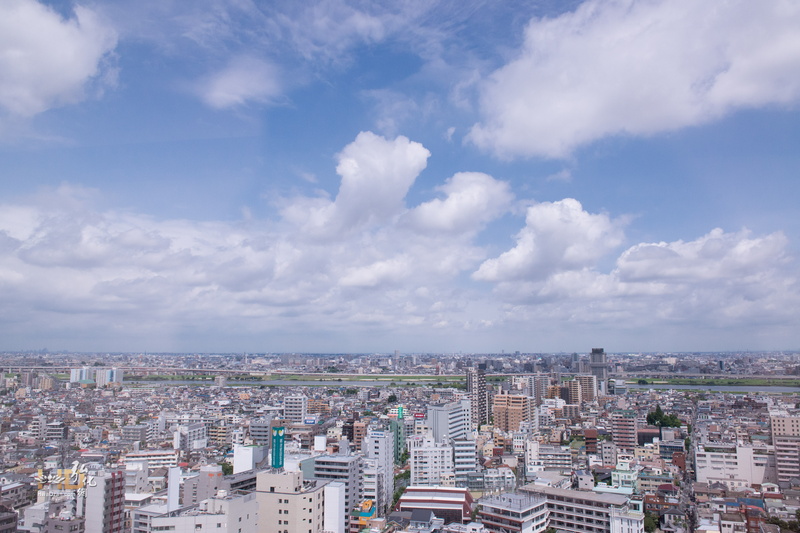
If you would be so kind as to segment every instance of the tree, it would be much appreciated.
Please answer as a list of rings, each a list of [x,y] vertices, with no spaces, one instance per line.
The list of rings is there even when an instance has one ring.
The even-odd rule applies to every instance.
[[[658,525],[658,520],[656,516],[649,512],[645,512],[644,523],[644,528],[647,533],[653,533],[657,529]]]
[[[647,414],[647,422],[649,425],[653,425],[661,427],[680,427],[682,424],[681,420],[674,414],[665,415],[662,409],[657,404],[656,410]]]
[[[645,379],[639,379],[638,381],[637,379],[637,384],[642,385],[646,385],[650,383]]]
[[[232,475],[233,473],[233,465],[225,462],[226,463],[220,463],[222,470],[223,475]]]
[[[648,413],[646,421],[648,425],[655,425],[660,426],[664,416],[663,410],[661,409],[660,405],[656,405],[656,411]]]
[[[402,495],[405,491],[405,487],[401,487],[401,488],[396,489],[393,495],[393,499],[392,508],[394,508]]]
[[[392,394],[388,396],[387,401],[389,403],[396,403],[398,399],[396,395],[394,394]]]

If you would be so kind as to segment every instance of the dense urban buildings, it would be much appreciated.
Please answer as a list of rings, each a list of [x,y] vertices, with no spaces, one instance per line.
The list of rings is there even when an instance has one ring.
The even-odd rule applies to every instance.
[[[579,533],[640,533],[655,525],[667,532],[760,531],[771,522],[789,521],[800,508],[800,418],[797,394],[778,387],[800,373],[797,354],[629,355],[595,349],[586,354],[429,356],[210,355],[128,355],[129,365],[116,355],[6,354],[0,406],[0,522],[34,533],[97,531],[282,531],[350,533],[393,531],[463,533],[555,530]],[[775,378],[748,391],[726,391],[716,380],[752,379],[753,372]],[[680,378],[707,386],[682,392],[671,385]],[[305,374],[302,382],[281,379],[281,373]],[[113,381],[105,369],[113,369],[123,380]]]

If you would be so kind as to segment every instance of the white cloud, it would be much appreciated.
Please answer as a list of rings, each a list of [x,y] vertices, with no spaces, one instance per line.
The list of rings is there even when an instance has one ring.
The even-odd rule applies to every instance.
[[[273,65],[261,59],[246,56],[235,58],[223,69],[200,81],[197,90],[202,100],[209,106],[220,109],[236,107],[254,103],[265,104],[273,101],[281,94],[281,85],[277,68]]]
[[[770,0],[756,3],[740,0],[720,4],[687,0],[588,0],[575,11],[552,18],[531,20],[525,33],[525,41],[518,57],[492,74],[482,87],[481,108],[484,120],[471,129],[469,140],[503,157],[521,156],[566,157],[576,148],[606,136],[623,134],[648,135],[708,122],[738,109],[775,104],[795,104],[800,98],[800,36],[796,30],[800,25],[800,4],[785,0]]]
[[[408,207],[406,195],[430,155],[424,147],[405,138],[386,139],[366,131],[341,151],[337,166],[343,182],[335,200],[305,197],[288,199],[274,221],[251,217],[241,222],[158,220],[141,214],[98,209],[98,192],[66,186],[24,201],[0,204],[0,336],[11,345],[37,339],[66,348],[91,349],[94,343],[132,350],[146,337],[148,349],[325,349],[326,339],[347,343],[348,349],[393,349],[413,338],[419,348],[490,349],[497,338],[512,339],[526,350],[532,332],[569,344],[573,332],[592,330],[616,335],[620,344],[634,330],[641,332],[717,330],[703,342],[712,343],[784,331],[767,346],[797,341],[795,311],[800,305],[795,261],[786,254],[789,244],[781,233],[762,236],[716,230],[691,241],[635,244],[620,254],[612,271],[603,271],[604,259],[622,243],[625,219],[588,212],[574,199],[530,205],[514,247],[490,259],[483,245],[497,229],[488,225],[515,208],[509,185],[482,173],[457,173],[436,189],[442,196]]]
[[[617,272],[621,280],[627,282],[667,281],[692,282],[737,278],[743,279],[752,275],[759,276],[773,268],[781,268],[788,259],[784,254],[788,239],[781,233],[775,233],[765,237],[751,238],[749,232],[745,230],[738,233],[727,234],[718,228],[706,235],[694,241],[688,242],[679,241],[670,243],[643,243],[626,250],[619,259]]]
[[[528,208],[525,227],[517,236],[517,245],[496,258],[485,261],[473,275],[476,280],[484,281],[529,280],[542,279],[554,273],[566,270],[574,270],[592,266],[603,256],[622,244],[624,220],[613,220],[606,214],[592,214],[585,211],[577,200],[569,198],[556,202],[539,203]]]
[[[330,61],[338,61],[347,49],[359,42],[372,43],[382,40],[387,33],[392,15],[388,13],[370,13],[368,9],[359,9],[341,0],[324,0],[319,2],[298,4],[302,8],[293,13],[280,13],[275,16],[289,32],[290,38],[299,52],[308,59],[321,58]]]
[[[302,225],[309,231],[315,234],[332,235],[343,232],[351,232],[364,226],[389,221],[403,212],[405,196],[418,175],[426,166],[430,152],[420,144],[401,136],[392,140],[388,140],[371,132],[363,132],[338,155],[337,173],[342,177],[339,193],[334,201],[323,199],[305,199],[284,208],[284,216]]]
[[[65,20],[49,8],[33,0],[5,0],[0,5],[0,105],[13,115],[29,117],[53,108],[82,101],[86,96],[87,87],[92,81],[100,86],[114,79],[108,61],[117,43],[116,32],[104,23],[92,10],[79,6],[74,8],[74,18]]]
[[[619,256],[616,268],[607,274],[600,272],[594,263],[576,270],[560,269],[541,279],[501,279],[495,286],[495,295],[506,302],[514,321],[530,320],[576,330],[590,326],[616,332],[614,336],[629,336],[632,330],[647,331],[661,342],[665,331],[677,331],[684,335],[696,335],[702,343],[702,333],[727,347],[724,335],[751,343],[771,327],[780,330],[792,327],[791,310],[800,305],[800,289],[792,261],[786,254],[787,242],[781,232],[755,238],[747,230],[728,234],[717,228],[708,234],[689,242],[643,243],[630,247]],[[682,344],[682,339],[672,339],[673,344]],[[766,337],[758,342],[771,342]]]
[[[483,173],[463,172],[456,174],[437,189],[447,196],[443,199],[435,199],[424,203],[407,213],[407,222],[418,231],[440,233],[459,233],[471,235],[483,228],[486,224],[506,211],[510,205],[513,198],[509,185]]]

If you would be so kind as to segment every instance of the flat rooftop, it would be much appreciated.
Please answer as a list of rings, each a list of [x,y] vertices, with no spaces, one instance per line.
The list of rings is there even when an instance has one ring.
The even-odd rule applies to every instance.
[[[581,491],[543,486],[532,484],[528,484],[519,489],[524,492],[544,494],[550,496],[556,496],[572,500],[582,500],[596,504],[607,504],[613,506],[623,506],[628,502],[629,498],[624,495],[603,493],[599,493],[591,491]]]

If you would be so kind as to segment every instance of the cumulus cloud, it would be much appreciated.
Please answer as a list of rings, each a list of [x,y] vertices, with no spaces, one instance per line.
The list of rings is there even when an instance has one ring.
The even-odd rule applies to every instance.
[[[258,103],[262,104],[274,101],[281,94],[281,87],[278,70],[274,65],[261,59],[246,56],[235,58],[223,69],[202,80],[198,84],[197,91],[202,99],[207,105],[219,109],[231,108],[253,103]]]
[[[683,241],[635,244],[620,255],[613,270],[607,273],[601,272],[595,264],[572,270],[558,270],[541,279],[504,279],[495,284],[495,294],[505,302],[513,320],[529,320],[556,325],[568,324],[574,329],[589,327],[626,331],[626,336],[633,330],[650,331],[655,338],[674,327],[688,335],[703,332],[710,338],[727,329],[732,338],[752,338],[768,327],[783,329],[791,326],[790,310],[800,304],[800,289],[792,261],[787,254],[787,239],[780,233],[754,237],[747,230],[731,233],[717,229],[692,241]],[[728,328],[738,328],[736,335]]]
[[[487,346],[486,336],[518,336],[534,327],[554,335],[590,327],[613,333],[630,327],[651,332],[675,325],[693,328],[733,328],[738,332],[763,325],[791,329],[800,300],[794,259],[788,255],[789,242],[781,233],[760,236],[744,231],[729,233],[716,229],[695,240],[634,244],[609,261],[624,239],[625,218],[589,212],[575,199],[530,204],[513,248],[489,258],[485,247],[491,223],[514,209],[515,199],[507,184],[483,173],[459,173],[442,182],[436,197],[409,207],[406,195],[430,155],[424,147],[403,137],[387,139],[365,131],[339,153],[337,168],[343,182],[336,198],[288,198],[273,220],[249,218],[240,222],[160,220],[137,213],[99,209],[98,192],[65,185],[25,201],[0,203],[0,292],[5,300],[0,312],[0,334],[5,339],[51,338],[63,342],[78,334],[84,344],[101,340],[124,350],[143,337],[171,349],[212,349],[211,345],[197,346],[197,334],[222,339],[237,337],[250,346],[279,336],[284,349],[326,349],[318,339],[371,336],[383,343],[412,337],[427,345]],[[791,332],[781,339],[797,339]],[[217,339],[216,349],[227,348]]]
[[[626,250],[619,259],[617,272],[621,281],[630,282],[655,281],[690,281],[699,282],[711,280],[737,278],[741,279],[751,275],[760,275],[774,268],[780,268],[788,259],[785,254],[788,239],[781,233],[775,233],[764,237],[752,238],[747,230],[736,233],[725,233],[718,228],[697,240],[688,242],[678,241],[670,243],[643,243]]]
[[[117,33],[90,9],[76,5],[73,18],[64,19],[53,10],[33,0],[8,0],[0,3],[0,105],[13,116],[30,117],[52,108],[79,102],[86,97],[88,87],[92,82],[99,88],[114,80],[110,54],[117,45]]]
[[[462,235],[476,231],[472,221],[459,230],[452,221],[438,234],[432,226],[422,232],[403,221],[413,209],[404,205],[407,191],[426,164],[429,153],[423,146],[402,137],[387,139],[365,131],[339,153],[337,169],[343,182],[335,200],[307,197],[288,199],[277,220],[269,222],[250,218],[239,223],[156,219],[134,213],[100,210],[93,206],[94,193],[66,185],[26,202],[0,205],[0,289],[19,310],[17,318],[34,325],[49,321],[78,327],[77,313],[84,316],[88,328],[113,316],[114,325],[107,332],[157,330],[162,333],[187,327],[268,330],[275,328],[337,328],[355,323],[387,326],[422,324],[442,311],[434,309],[436,302],[455,300],[456,289],[447,281],[477,266],[482,257],[479,247]],[[495,201],[482,205],[464,201],[464,209],[485,224],[499,212]],[[458,193],[463,177],[453,177],[450,194]],[[447,209],[454,222],[461,219],[452,206]],[[492,178],[481,177],[487,189]]]
[[[612,220],[607,214],[593,214],[586,212],[577,200],[569,198],[556,202],[546,202],[530,206],[527,211],[526,226],[517,236],[517,245],[496,258],[485,261],[472,276],[478,281],[502,281],[520,279],[542,279],[559,271],[579,269],[592,266],[603,256],[622,244],[624,237],[624,220]]]
[[[390,140],[370,132],[363,132],[338,155],[337,173],[342,177],[340,188],[335,200],[309,199],[294,203],[284,209],[284,216],[303,225],[312,233],[329,235],[358,229],[365,225],[386,222],[401,214],[404,208],[404,198],[418,175],[426,166],[430,152],[421,145],[402,136]]]
[[[486,224],[506,211],[511,203],[513,196],[507,183],[497,180],[486,174],[474,172],[464,172],[456,174],[437,189],[446,195],[444,199],[434,199],[418,206],[407,214],[407,222],[418,231],[440,233],[462,233],[466,231],[471,234],[483,228]]]
[[[738,0],[721,5],[680,0],[589,0],[574,11],[552,18],[533,19],[526,29],[524,43],[518,57],[492,74],[482,85],[481,102],[483,121],[473,127],[468,137],[472,142],[503,157],[528,156],[563,158],[580,146],[610,135],[648,135],[708,122],[738,109],[761,106],[795,104],[800,97],[800,39],[796,30],[800,22],[800,6],[793,1],[775,0],[756,3]]]

